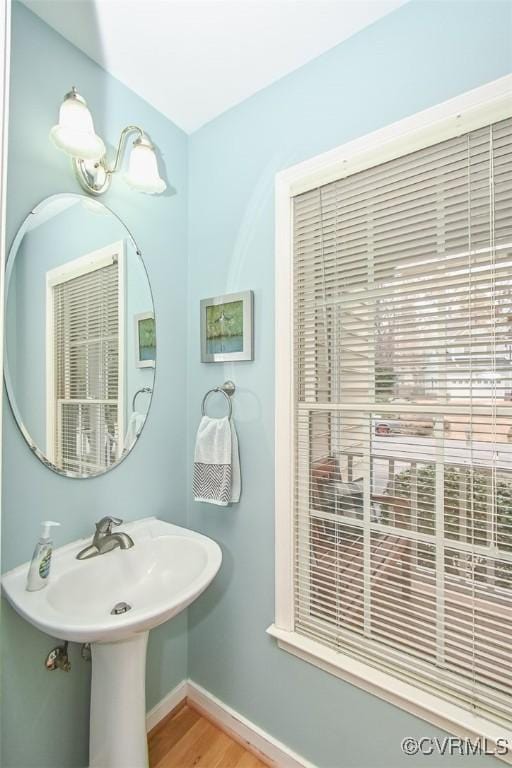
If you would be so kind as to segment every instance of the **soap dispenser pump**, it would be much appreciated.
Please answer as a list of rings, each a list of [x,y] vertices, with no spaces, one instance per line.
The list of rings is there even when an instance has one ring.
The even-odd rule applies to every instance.
[[[37,591],[47,586],[50,570],[53,542],[50,535],[50,529],[54,526],[60,526],[60,523],[51,521],[44,521],[41,525],[41,534],[34,551],[28,574],[26,587],[27,591]]]

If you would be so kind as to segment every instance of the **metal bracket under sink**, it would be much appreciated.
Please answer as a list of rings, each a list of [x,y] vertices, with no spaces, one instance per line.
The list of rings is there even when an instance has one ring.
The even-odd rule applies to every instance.
[[[48,654],[45,660],[45,666],[48,671],[55,671],[57,668],[68,673],[71,669],[71,663],[68,654],[68,641],[64,641],[63,645],[54,647]]]

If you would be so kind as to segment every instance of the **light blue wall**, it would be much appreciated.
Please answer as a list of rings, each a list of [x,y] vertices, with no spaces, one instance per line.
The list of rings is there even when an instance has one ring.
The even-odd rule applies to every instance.
[[[156,391],[148,422],[134,450],[121,466],[104,477],[85,481],[67,480],[51,473],[32,456],[16,426],[6,402],[4,415],[3,456],[3,569],[7,569],[30,558],[41,520],[52,517],[63,523],[55,537],[58,544],[92,533],[94,521],[108,512],[128,520],[151,514],[182,524],[186,522],[184,437],[186,430],[184,402],[186,395],[186,339],[185,330],[187,233],[187,137],[169,121],[16,2],[13,6],[7,240],[9,244],[29,210],[44,198],[55,193],[80,191],[73,177],[68,158],[53,147],[47,134],[55,122],[62,97],[74,83],[88,100],[98,133],[114,145],[122,127],[134,121],[143,124],[160,149],[172,191],[157,198],[134,193],[118,177],[103,201],[126,221],[143,253],[153,288],[159,332],[159,359]],[[42,663],[53,641],[33,629],[4,604],[2,616],[2,768],[73,768],[87,765],[89,667],[79,658],[76,646],[72,650],[73,671],[69,674],[47,674]],[[152,706],[186,675],[187,653],[185,614],[151,635],[148,660],[148,706]]]
[[[243,482],[242,502],[231,509],[219,510],[200,503],[189,502],[189,524],[221,542],[225,561],[219,577],[189,612],[189,672],[192,679],[322,768],[392,768],[412,762],[400,752],[400,740],[407,735],[438,735],[438,730],[278,649],[265,631],[274,618],[274,216],[273,185],[275,172],[512,71],[511,26],[512,5],[504,2],[413,2],[216,119],[191,137],[189,156],[189,395],[188,452],[190,465],[201,399],[206,389],[231,377],[237,383],[234,410],[240,441]],[[228,365],[199,363],[199,300],[204,297],[251,288],[255,291],[255,362]],[[464,760],[425,758],[424,765],[460,763]],[[488,758],[471,760],[473,766],[489,765]]]

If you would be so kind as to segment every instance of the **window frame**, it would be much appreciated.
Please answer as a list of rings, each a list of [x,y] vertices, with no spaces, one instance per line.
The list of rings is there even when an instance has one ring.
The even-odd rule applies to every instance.
[[[114,257],[118,259],[118,319],[119,325],[118,348],[118,387],[117,414],[119,434],[124,436],[125,428],[126,377],[125,370],[125,343],[126,331],[125,306],[126,302],[125,267],[125,240],[120,240],[95,250],[51,270],[46,273],[46,454],[51,462],[56,465],[57,461],[57,439],[56,418],[57,406],[55,392],[54,367],[55,363],[54,290],[56,286],[95,271],[111,264]],[[122,453],[122,443],[120,440],[117,452],[119,461]]]
[[[506,736],[503,727],[471,712],[342,653],[337,652],[294,631],[294,443],[293,274],[293,197],[330,182],[512,116],[512,75],[508,75],[427,109],[278,173],[275,178],[275,302],[276,310],[275,329],[276,339],[275,364],[275,621],[266,631],[275,638],[280,648],[459,737],[486,737],[490,746]],[[512,765],[512,753],[507,756],[496,755]]]

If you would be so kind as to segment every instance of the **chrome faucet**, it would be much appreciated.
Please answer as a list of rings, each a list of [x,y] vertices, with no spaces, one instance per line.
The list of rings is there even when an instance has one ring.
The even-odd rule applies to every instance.
[[[130,536],[124,532],[112,533],[112,526],[117,526],[122,524],[122,520],[114,517],[106,516],[96,523],[96,530],[91,544],[86,547],[77,554],[76,558],[80,560],[87,559],[103,554],[118,547],[121,549],[128,549],[134,546],[134,542]]]

